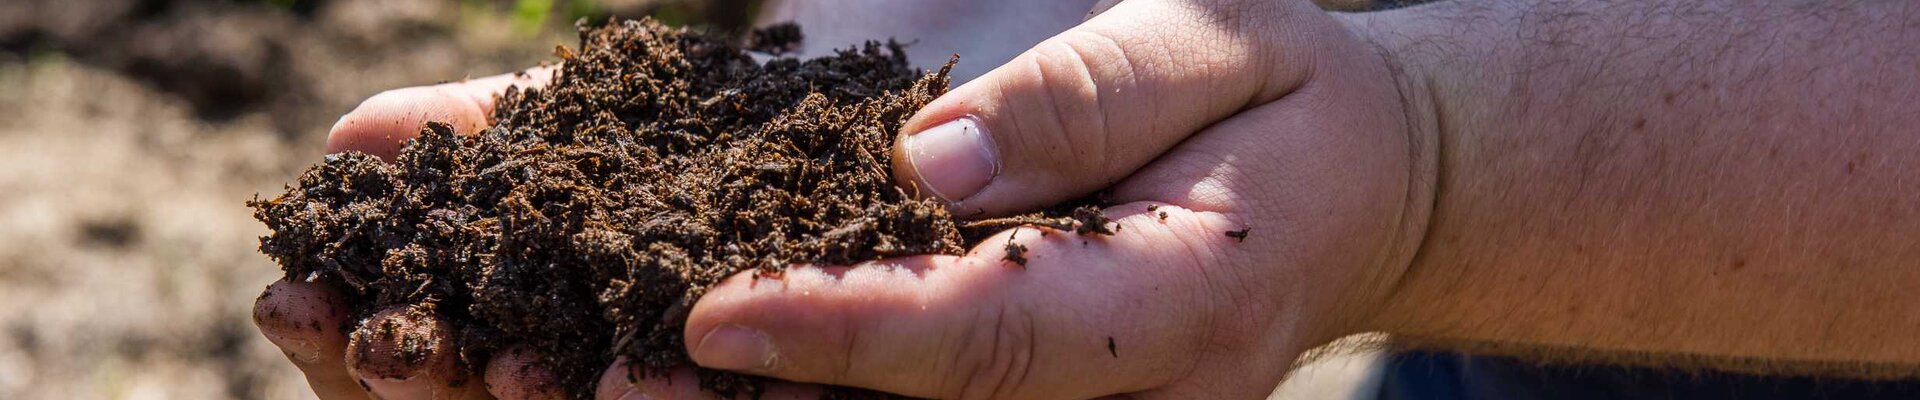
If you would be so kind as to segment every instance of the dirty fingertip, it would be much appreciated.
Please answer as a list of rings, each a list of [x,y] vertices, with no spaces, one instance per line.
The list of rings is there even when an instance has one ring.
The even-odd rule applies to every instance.
[[[486,368],[484,377],[488,392],[499,400],[531,400],[562,399],[566,398],[566,392],[559,384],[552,372],[544,363],[543,357],[538,353],[523,347],[515,347],[493,355]]]
[[[441,358],[448,336],[440,318],[419,307],[396,307],[383,310],[370,317],[352,334],[347,357],[348,363],[357,373],[368,378],[405,379],[421,375],[429,365]]]
[[[316,363],[330,349],[337,352],[345,337],[339,333],[338,328],[347,317],[345,308],[340,303],[338,294],[324,284],[281,280],[269,285],[256,300],[253,316],[256,325],[268,340],[278,346],[291,358],[302,363]]]
[[[452,327],[423,306],[402,306],[382,310],[366,320],[352,333],[347,352],[347,364],[370,392],[385,399],[423,399],[488,398],[487,392],[474,375],[455,364],[456,351],[451,340]]]

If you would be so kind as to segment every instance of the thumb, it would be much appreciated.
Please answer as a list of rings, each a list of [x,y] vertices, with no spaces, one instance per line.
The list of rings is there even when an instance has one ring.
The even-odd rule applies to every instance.
[[[1123,393],[1163,393],[1159,398],[1259,397],[1272,390],[1303,337],[1280,334],[1239,335],[1232,332],[1267,332],[1262,323],[1278,312],[1251,297],[1256,281],[1219,281],[1213,277],[1245,275],[1224,259],[1241,258],[1251,248],[1221,234],[1240,226],[1223,214],[1160,205],[1151,213],[1143,202],[1108,209],[1122,228],[1116,235],[1092,237],[1028,227],[995,235],[966,256],[918,256],[844,267],[792,268],[777,278],[744,272],[715,287],[692,308],[685,331],[689,353],[699,365],[796,381],[854,386],[926,398],[1088,398]],[[1196,396],[1194,379],[1227,379],[1205,385],[1215,396]],[[1246,371],[1214,374],[1216,365],[1246,367]],[[1007,248],[1025,249],[1020,255],[1007,255]]]
[[[904,126],[893,157],[899,183],[921,195],[946,200],[960,216],[999,215],[1029,210],[1085,195],[1124,178],[1194,132],[1246,108],[1278,98],[1303,84],[1308,68],[1301,51],[1278,40],[1314,43],[1291,31],[1322,32],[1293,26],[1296,19],[1323,29],[1327,18],[1296,18],[1303,13],[1322,13],[1305,2],[1240,2],[1193,0],[1138,0],[1121,3],[1078,26],[1045,41],[1005,65],[955,89],[929,104]]]
[[[497,98],[510,87],[535,88],[545,86],[552,78],[559,67],[543,66],[519,72],[427,86],[420,86],[389,90],[366,99],[353,110],[341,117],[330,130],[326,146],[326,152],[362,151],[389,161],[395,160],[407,140],[417,136],[426,122],[448,123],[458,134],[472,134],[489,127]]]

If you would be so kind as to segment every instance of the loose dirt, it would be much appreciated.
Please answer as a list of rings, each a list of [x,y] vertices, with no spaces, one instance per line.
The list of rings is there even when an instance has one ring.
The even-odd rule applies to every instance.
[[[927,74],[909,67],[899,44],[871,42],[820,59],[756,61],[730,40],[639,19],[582,29],[579,49],[557,51],[564,63],[552,84],[539,90],[511,90],[500,99],[495,126],[475,136],[458,136],[446,125],[428,124],[392,164],[358,153],[330,155],[276,198],[248,203],[273,232],[261,240],[261,250],[279,262],[289,278],[317,277],[350,293],[360,322],[382,309],[403,306],[435,310],[447,323],[464,367],[483,365],[488,354],[516,343],[538,351],[578,398],[615,356],[631,357],[642,375],[690,364],[681,337],[687,310],[709,287],[727,276],[751,269],[774,274],[795,263],[845,264],[905,255],[959,254],[991,228],[1030,224],[1089,234],[1112,234],[1098,207],[1081,207],[1024,217],[960,223],[936,201],[917,199],[894,185],[890,169],[894,135],[909,116],[948,89],[947,69]],[[758,392],[758,379],[702,369],[701,384],[722,392]],[[751,35],[753,49],[789,49],[799,30],[785,27]]]

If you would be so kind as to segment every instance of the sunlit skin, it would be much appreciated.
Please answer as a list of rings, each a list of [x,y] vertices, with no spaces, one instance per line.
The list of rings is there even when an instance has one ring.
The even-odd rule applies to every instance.
[[[1002,55],[964,58],[966,65],[996,65],[922,110],[903,130],[902,146],[949,146],[969,140],[913,140],[964,118],[993,146],[985,153],[899,148],[928,162],[895,165],[901,185],[940,196],[958,211],[987,216],[1019,212],[1111,187],[1120,234],[1082,246],[1068,235],[997,235],[968,256],[911,257],[864,265],[798,268],[780,278],[732,277],[693,308],[686,331],[689,354],[701,365],[792,380],[769,389],[772,398],[817,398],[820,384],[851,385],[916,396],[950,398],[1261,398],[1271,391],[1301,352],[1347,334],[1380,330],[1430,345],[1609,362],[1631,361],[1717,368],[1908,376],[1920,365],[1920,300],[1903,290],[1920,284],[1920,247],[1919,192],[1906,177],[1920,170],[1920,47],[1896,38],[1920,34],[1920,16],[1906,2],[1552,2],[1469,0],[1371,14],[1327,14],[1302,1],[1132,0],[1097,5],[998,0],[960,11],[936,2],[846,0],[770,4],[763,19],[817,26],[813,40],[917,36],[914,62],[944,62],[943,53]],[[551,71],[382,92],[343,117],[330,134],[327,149],[389,155],[426,120],[446,121],[467,134],[486,126],[493,95],[509,85],[538,86]],[[340,325],[339,294],[317,283],[278,282],[256,308],[260,328],[302,369],[322,399],[367,399],[345,333],[300,327]],[[513,351],[475,372],[485,384],[448,388],[461,372],[429,368],[404,381],[366,380],[382,399],[560,397],[528,353]],[[686,375],[629,382],[616,364],[595,388],[596,398],[705,398]],[[1008,241],[1025,246],[1026,269],[999,268]],[[957,176],[977,154],[994,162],[988,176]],[[809,41],[808,53],[833,46]]]

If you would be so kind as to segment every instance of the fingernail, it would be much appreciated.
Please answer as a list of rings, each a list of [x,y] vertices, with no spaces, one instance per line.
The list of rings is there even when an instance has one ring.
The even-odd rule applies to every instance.
[[[410,382],[410,379],[403,379],[363,378],[362,381],[373,395],[388,399],[429,399],[434,398],[435,391],[432,385],[424,382],[418,383]]]
[[[286,351],[288,356],[296,361],[303,363],[314,363],[319,361],[320,357],[318,345],[308,340],[269,336],[269,341],[277,345]]]
[[[989,134],[975,117],[967,116],[906,136],[904,145],[911,165],[918,179],[918,185],[940,199],[951,202],[963,200],[975,194],[988,184],[999,171],[999,160]]]
[[[768,337],[763,333],[741,327],[728,325],[719,327],[709,333],[701,340],[694,356],[695,361],[700,365],[710,368],[741,371],[766,370],[772,366],[776,353]]]

